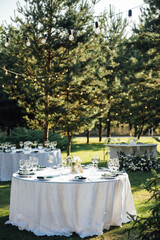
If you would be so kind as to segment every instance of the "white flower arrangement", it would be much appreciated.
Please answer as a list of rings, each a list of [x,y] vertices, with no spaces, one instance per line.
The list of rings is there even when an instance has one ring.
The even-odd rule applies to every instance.
[[[147,152],[142,156],[136,155],[134,151],[132,154],[125,155],[125,153],[121,151],[119,152],[117,152],[119,160],[120,168],[120,170],[137,171],[151,171],[151,169],[153,169],[158,170],[160,166],[158,164],[158,160],[156,156],[148,156]]]
[[[74,154],[67,156],[64,160],[63,158],[63,163],[67,166],[68,166],[72,167],[81,162],[80,157],[76,156]]]

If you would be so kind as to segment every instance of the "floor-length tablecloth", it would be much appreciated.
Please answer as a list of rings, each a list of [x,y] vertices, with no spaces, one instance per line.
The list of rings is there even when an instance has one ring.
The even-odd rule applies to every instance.
[[[25,229],[39,236],[48,235],[70,236],[74,231],[82,238],[95,235],[101,235],[104,229],[108,229],[112,226],[122,226],[122,223],[125,223],[129,221],[128,214],[136,215],[136,211],[134,206],[129,179],[127,174],[122,175],[112,179],[105,179],[101,178],[101,171],[99,171],[93,176],[89,176],[89,178],[83,181],[82,180],[76,181],[73,179],[73,175],[69,174],[69,175],[58,176],[48,181],[39,180],[33,177],[33,179],[26,179],[20,178],[17,174],[13,174],[11,191],[9,223],[13,225],[18,226],[21,230]],[[49,175],[54,175],[50,171]]]
[[[122,152],[126,154],[124,155],[130,154],[134,152],[136,154],[141,156],[145,154],[155,156],[156,158],[157,154],[157,144],[153,144],[137,143],[138,144],[132,143],[129,144],[123,143],[119,144],[104,144],[104,147],[109,147],[110,149],[110,158],[114,158],[118,156],[117,154],[118,152]]]
[[[54,154],[55,158],[56,159],[55,164],[61,163],[61,151],[60,149],[56,149],[48,152],[45,151],[41,151],[36,153],[32,152],[28,153],[20,152],[14,152],[8,153],[0,152],[0,181],[11,181],[12,177],[12,174],[17,171],[18,171],[19,167],[19,160],[22,159],[29,159],[30,155],[31,157],[35,156],[38,157],[39,161],[39,165],[45,166],[49,166],[48,158],[48,154]]]

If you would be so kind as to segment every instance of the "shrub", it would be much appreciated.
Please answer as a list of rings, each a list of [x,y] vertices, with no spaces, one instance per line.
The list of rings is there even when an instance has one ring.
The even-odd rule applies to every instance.
[[[3,136],[5,135],[0,136],[0,141],[1,143],[6,142],[8,142],[16,144],[17,147],[19,147],[19,142],[22,141],[32,141],[30,142],[36,141],[39,143],[43,143],[43,131],[39,130],[37,130],[29,129],[25,128],[18,127],[13,130],[12,131],[10,136]],[[52,141],[57,141],[57,148],[59,148],[62,150],[66,149],[67,147],[67,138],[65,137],[60,136],[59,134],[55,133],[53,134],[50,130],[49,135],[49,140]]]
[[[148,156],[146,152],[143,156],[136,155],[134,151],[132,154],[125,155],[125,153],[121,151],[117,153],[118,155],[120,167],[120,170],[133,171],[151,171],[153,169],[157,170],[158,172],[159,166],[157,157],[152,156]]]

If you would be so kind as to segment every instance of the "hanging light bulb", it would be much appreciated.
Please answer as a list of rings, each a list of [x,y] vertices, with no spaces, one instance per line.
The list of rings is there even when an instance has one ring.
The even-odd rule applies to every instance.
[[[5,47],[7,47],[9,46],[9,38],[8,37],[6,38]]]
[[[6,70],[5,73],[5,75],[8,75],[8,70]]]
[[[15,77],[17,80],[18,76],[17,73]]]
[[[100,33],[100,29],[98,25],[98,22],[96,20],[95,25],[95,33],[98,34]]]
[[[74,40],[73,32],[74,31],[69,29],[69,40],[72,41]]]
[[[131,8],[128,12],[128,17],[132,17],[132,11]]]
[[[28,48],[31,44],[29,38],[27,36],[26,41],[26,45]]]
[[[44,36],[42,40],[41,41],[42,44],[45,44],[47,40],[47,34],[44,34]]]

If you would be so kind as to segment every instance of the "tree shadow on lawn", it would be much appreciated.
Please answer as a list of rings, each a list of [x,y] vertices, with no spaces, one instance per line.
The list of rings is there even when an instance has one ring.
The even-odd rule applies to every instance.
[[[4,216],[6,217],[0,217],[0,234],[1,232],[0,240],[14,240],[12,239],[21,240],[57,240],[81,240],[81,238],[75,233],[73,233],[70,237],[60,236],[46,236],[48,235],[42,236],[37,236],[33,233],[31,231],[23,230],[19,230],[17,226],[13,226],[12,224],[5,224],[6,220],[7,222],[9,218],[9,216]],[[87,239],[86,240],[92,239],[91,237],[87,237],[83,239]]]
[[[94,151],[98,151],[103,150],[103,144],[101,143],[84,144],[85,143],[81,144],[74,144],[73,142],[72,147],[72,152],[81,151],[89,151],[87,150]]]
[[[8,182],[0,182],[0,208],[5,206],[8,205],[9,205],[10,201],[10,195],[11,183],[10,181]]]
[[[136,192],[141,190],[144,189],[147,182],[147,179],[149,179],[153,177],[154,176],[152,172],[128,172],[129,178],[131,184],[132,190],[132,192]]]

